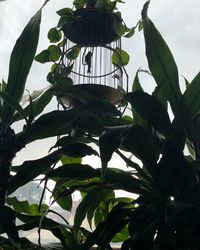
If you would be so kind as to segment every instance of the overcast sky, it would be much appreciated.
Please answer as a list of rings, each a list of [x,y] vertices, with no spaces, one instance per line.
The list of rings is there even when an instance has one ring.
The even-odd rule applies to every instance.
[[[179,68],[179,74],[184,76],[191,81],[200,69],[200,5],[199,0],[152,0],[149,9],[149,16],[158,28],[170,47]],[[17,38],[30,18],[38,9],[44,1],[40,0],[7,0],[0,3],[0,78],[7,79],[8,69],[10,54]],[[142,31],[130,39],[123,39],[123,48],[128,51],[131,57],[131,61],[127,69],[130,76],[130,86],[134,75],[139,67],[147,70],[147,64],[145,56],[144,41]],[[48,5],[44,8],[42,20],[41,32],[38,52],[47,47],[48,45],[47,33],[49,29],[57,24],[58,17],[55,13],[56,10],[66,7],[71,7],[71,0],[51,0]],[[46,77],[49,67],[48,65],[44,65],[34,62],[27,84],[27,88],[31,90],[43,88],[47,86]],[[140,17],[142,7],[145,1],[141,0],[126,0],[126,4],[121,4],[120,6],[124,19],[128,26],[134,26]],[[152,90],[152,82],[150,78],[142,78],[142,83],[148,91]],[[33,155],[31,151],[28,156]],[[41,154],[44,152],[40,150]]]

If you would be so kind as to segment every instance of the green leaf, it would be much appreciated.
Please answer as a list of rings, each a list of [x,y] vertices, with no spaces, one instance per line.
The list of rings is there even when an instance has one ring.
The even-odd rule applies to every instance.
[[[126,30],[126,26],[121,22],[117,19],[114,24],[115,31],[117,35],[117,36],[121,37],[125,34]]]
[[[53,93],[52,89],[50,89],[44,92],[34,101],[24,109],[24,113],[25,117],[29,117],[29,116],[32,111],[32,118],[34,118],[43,112],[44,108],[48,105],[52,98],[54,93]],[[13,120],[16,121],[22,120],[21,119],[21,117],[18,112],[17,115],[16,113]]]
[[[17,228],[15,224],[16,216],[15,212],[10,207],[6,206],[1,206],[0,209],[0,232],[2,233],[6,233],[8,237],[8,239],[12,242],[13,246],[17,248],[18,250],[20,247],[20,243],[19,236]]]
[[[144,38],[145,36],[146,53],[150,70],[154,77],[157,84],[164,84],[163,91],[167,99],[170,103],[173,111],[176,115],[177,106],[181,95],[179,84],[178,73],[177,67],[172,54],[163,38],[150,19],[148,18],[147,13],[149,2],[149,0],[144,6],[142,13],[143,22]]]
[[[191,122],[194,117],[199,113],[200,109],[200,97],[199,99],[200,91],[200,73],[198,73],[196,77],[195,77],[187,88],[180,100],[178,107],[177,112],[174,119],[173,123],[175,127],[179,127],[183,128],[184,127],[190,122]]]
[[[11,96],[9,93],[5,92],[0,92],[0,97],[2,97],[2,98],[5,102],[6,103],[11,107],[13,111],[18,111],[18,113],[20,117],[20,118],[24,118],[27,124],[28,122],[27,117],[25,112],[15,98],[16,97]],[[3,122],[5,122],[4,119]]]
[[[114,198],[114,191],[112,190],[106,189],[102,189],[102,187],[98,187],[96,188],[95,188],[89,192],[88,193],[84,198],[77,208],[74,220],[74,224],[75,226],[79,226],[81,225],[89,210],[89,209],[93,209],[95,212],[95,210],[101,202],[106,200],[109,199]]]
[[[60,17],[59,21],[57,26],[59,27],[57,28],[61,28],[65,25],[72,20],[73,16],[74,15],[64,15]]]
[[[70,18],[73,14],[73,10],[70,8],[65,8],[58,10],[56,13],[60,16],[70,16]]]
[[[132,112],[135,124],[139,125],[145,128],[147,127],[146,121],[141,117],[135,109],[133,105],[131,105]],[[132,88],[132,92],[136,91],[138,90],[143,92],[144,91],[140,83],[139,76],[138,76],[140,71],[139,69],[136,73],[133,83]]]
[[[139,32],[143,30],[143,24],[142,20],[139,21],[138,30]]]
[[[51,43],[56,43],[60,41],[62,37],[62,32],[58,30],[55,28],[51,28],[48,33],[48,39],[49,39]]]
[[[119,115],[120,113],[115,106],[108,103],[104,101],[98,100],[93,100],[79,107],[64,111],[54,111],[47,114],[43,115],[34,122],[29,130],[29,134],[25,136],[27,137],[28,142],[33,141],[31,140],[41,139],[54,136],[66,134],[68,130],[71,131],[72,123],[76,122],[78,128],[79,124],[79,119],[83,120],[85,116],[87,119],[89,115],[107,118],[111,117],[115,115]]]
[[[106,172],[108,163],[111,159],[113,152],[119,148],[121,144],[123,139],[128,131],[130,127],[131,126],[123,126],[117,127],[111,127],[105,128],[101,135],[99,139],[99,143],[100,151],[102,166],[102,176],[104,176]]]
[[[120,66],[118,67],[125,66],[129,63],[130,57],[126,51],[119,49],[121,48],[116,48],[115,51],[112,56],[112,63],[115,65]]]
[[[124,37],[129,38],[131,38],[135,33],[135,27],[134,27],[130,29],[129,28]]]
[[[157,161],[158,156],[157,153],[155,146],[153,143],[152,139],[152,135],[148,133],[145,129],[137,125],[133,125],[129,132],[126,136],[123,142],[123,146],[125,147],[131,152],[138,158],[141,160],[146,167],[150,167],[150,169],[147,169],[151,172],[155,170],[153,168]]]
[[[84,165],[75,163],[73,164],[67,164],[57,168],[58,169],[53,170],[48,173],[47,178],[51,178],[58,177],[62,179],[69,179],[67,180],[76,179],[88,179],[96,177],[101,174],[99,173],[97,173],[97,171],[88,165]]]
[[[56,162],[62,157],[63,153],[63,149],[60,149],[42,158],[35,160],[29,161],[25,161],[21,166],[17,166],[17,168],[18,170],[16,175],[10,178],[9,182],[8,193],[9,194],[13,193],[16,190],[20,187],[24,185],[30,181],[34,180],[38,175],[42,174],[49,169],[50,169],[51,165],[52,165]]]
[[[9,72],[8,81],[6,89],[6,92],[12,96],[15,96],[16,101],[20,101],[23,94],[27,77],[29,73],[30,68],[34,59],[38,43],[39,33],[40,29],[41,15],[42,9],[40,9],[31,19],[23,31],[21,35],[18,39],[12,52],[10,60]],[[5,125],[9,124],[13,117],[14,111],[7,103],[4,103],[3,108],[2,118]]]
[[[60,57],[62,53],[60,48],[59,47],[59,46],[54,45],[50,45],[47,50],[44,50],[35,57],[35,60],[38,62],[43,63],[50,62],[54,62],[58,60],[59,60]]]
[[[66,56],[69,60],[73,60],[77,59],[80,53],[80,47],[76,46],[72,48],[66,55]]]
[[[125,99],[129,102],[131,103],[131,104],[140,116],[148,122],[152,126],[160,132],[164,134],[164,135],[168,135],[172,132],[172,127],[169,116],[166,110],[160,101],[154,97],[144,92],[138,91],[134,91],[136,92],[128,93],[129,94],[125,95]]]
[[[76,9],[80,9],[84,7],[85,7],[86,3],[87,5],[87,0],[75,0],[73,1],[73,5],[74,5]]]
[[[48,50],[44,50],[38,54],[35,58],[36,61],[40,63],[43,63],[50,62],[49,56],[50,58],[50,52]]]
[[[72,207],[72,201],[73,203],[71,195],[65,196],[64,197],[59,195],[67,188],[62,187],[60,188],[57,187],[57,185],[55,186],[56,192],[54,193],[53,191],[53,196],[56,200],[56,203],[63,209],[67,211],[71,211]],[[58,197],[60,198],[57,198]]]

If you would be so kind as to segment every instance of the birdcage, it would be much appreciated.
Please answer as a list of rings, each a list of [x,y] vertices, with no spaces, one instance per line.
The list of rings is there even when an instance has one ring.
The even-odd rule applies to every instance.
[[[62,29],[65,36],[63,50],[63,55],[61,62],[65,67],[72,67],[70,76],[73,81],[74,87],[86,91],[94,96],[108,101],[113,104],[120,104],[123,95],[128,86],[128,76],[122,64],[121,55],[121,40],[115,32],[115,27],[116,23],[121,21],[117,15],[104,9],[86,8],[75,11],[74,14],[73,19],[65,25],[63,25]],[[65,103],[72,103],[72,98],[65,98]]]

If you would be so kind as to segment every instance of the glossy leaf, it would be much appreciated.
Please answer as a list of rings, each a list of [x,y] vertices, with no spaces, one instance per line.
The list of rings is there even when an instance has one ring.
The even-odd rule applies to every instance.
[[[113,152],[119,148],[121,144],[123,139],[127,133],[130,127],[128,126],[122,126],[120,127],[111,127],[105,128],[102,134],[99,139],[99,143],[100,151],[102,166],[102,176],[104,176],[106,172],[108,162],[110,161],[112,156]]]
[[[144,92],[138,91],[134,91],[136,92],[128,93],[125,97],[126,100],[131,103],[131,104],[140,116],[144,119],[156,129],[165,135],[169,135],[172,130],[172,127],[169,116],[166,110],[160,101],[154,97]]]
[[[132,112],[135,124],[139,125],[145,128],[146,127],[147,127],[146,121],[140,116],[134,107],[134,105],[131,105]],[[132,88],[132,92],[137,91],[138,91],[138,90],[143,92],[144,91],[140,83],[139,77],[139,73],[140,71],[139,69],[136,73],[133,83]]]
[[[143,165],[149,166],[151,169],[148,169],[151,171],[154,165],[156,164],[157,158],[158,157],[157,152],[152,140],[151,134],[149,134],[146,130],[139,126],[135,125],[129,131],[129,132],[123,142],[123,145],[131,152],[137,157],[145,164]]]
[[[118,67],[125,66],[129,63],[130,58],[129,54],[125,51],[120,49],[121,48],[116,48],[115,51],[112,56],[112,63],[115,65],[120,66]]]
[[[50,89],[41,94],[37,99],[27,106],[24,110],[24,114],[26,118],[29,117],[31,112],[32,112],[32,119],[41,114],[46,106],[48,105],[52,98],[54,93],[52,93],[54,92]],[[13,119],[14,121],[18,121],[21,120],[21,117],[18,112],[14,117]]]
[[[55,28],[51,28],[48,33],[48,39],[49,39],[51,43],[56,43],[60,41],[62,37],[62,35],[61,31],[60,31]]]
[[[37,47],[40,29],[41,13],[42,9],[40,9],[31,19],[23,31],[21,35],[18,39],[12,52],[10,60],[9,72],[8,81],[6,89],[7,93],[15,97],[16,101],[20,101],[24,91],[27,76],[28,76],[30,68],[34,59]],[[14,110],[6,103],[4,103],[2,117],[5,125],[9,124],[12,119],[13,113],[14,115]]]
[[[149,0],[144,6],[142,13],[143,25],[146,49],[146,53],[150,70],[158,85],[163,84],[164,86],[162,90],[164,94],[170,103],[172,107],[173,112],[176,113],[177,106],[180,98],[181,94],[179,86],[178,72],[177,67],[172,54],[169,49],[165,41],[150,19],[148,18],[147,13],[149,2]]]
[[[199,97],[200,91],[200,73],[198,73],[196,77],[195,77],[187,88],[179,102],[178,109],[175,117],[173,123],[175,127],[184,127],[190,122],[191,122],[194,117],[199,113],[200,109],[200,101]]]
[[[25,161],[21,166],[17,166],[18,170],[16,175],[10,178],[9,182],[8,193],[10,194],[12,193],[20,187],[31,181],[39,175],[42,174],[50,168],[52,164],[53,164],[59,160],[62,157],[63,153],[63,149],[60,149],[40,159],[29,161]]]
[[[5,92],[0,92],[0,96],[4,101],[4,103],[8,103],[7,104],[14,112],[17,111],[19,115],[19,116],[21,119],[25,119],[25,120],[28,124],[27,117],[25,111],[17,101],[15,98],[16,97],[11,96],[9,93]]]
[[[74,225],[79,226],[81,225],[89,210],[89,209],[93,208],[94,211],[102,201],[104,201],[109,198],[114,198],[114,193],[112,190],[106,189],[102,189],[102,187],[97,187],[89,192],[83,199],[82,201],[77,208],[74,220]]]

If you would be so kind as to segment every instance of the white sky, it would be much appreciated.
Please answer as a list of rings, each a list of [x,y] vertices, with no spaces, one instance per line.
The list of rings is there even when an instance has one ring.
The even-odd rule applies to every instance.
[[[199,0],[152,0],[149,9],[149,16],[162,34],[170,47],[179,68],[180,78],[182,74],[191,81],[200,69],[200,5]],[[11,52],[17,38],[30,18],[39,8],[43,4],[44,0],[8,0],[4,2],[0,2],[0,78],[7,79],[9,60]],[[131,85],[134,75],[139,67],[147,70],[147,63],[145,55],[143,34],[140,32],[130,39],[124,39],[123,44],[123,48],[128,51],[131,57],[131,61],[127,69],[130,76],[130,85]],[[66,7],[71,7],[72,0],[51,0],[44,9],[43,14],[40,39],[38,50],[39,52],[48,46],[47,32],[51,27],[56,26],[59,17],[55,14],[56,10]],[[27,89],[32,90],[43,88],[47,86],[46,75],[49,69],[49,65],[44,65],[34,62],[27,83]],[[128,26],[134,26],[140,17],[140,14],[145,0],[125,0],[126,4],[121,4],[120,6],[124,19]],[[26,150],[26,157],[39,157],[48,151],[48,146],[50,140],[41,143],[39,150],[35,143],[28,152]],[[141,76],[142,83],[146,90],[150,91],[153,89],[152,78]]]

